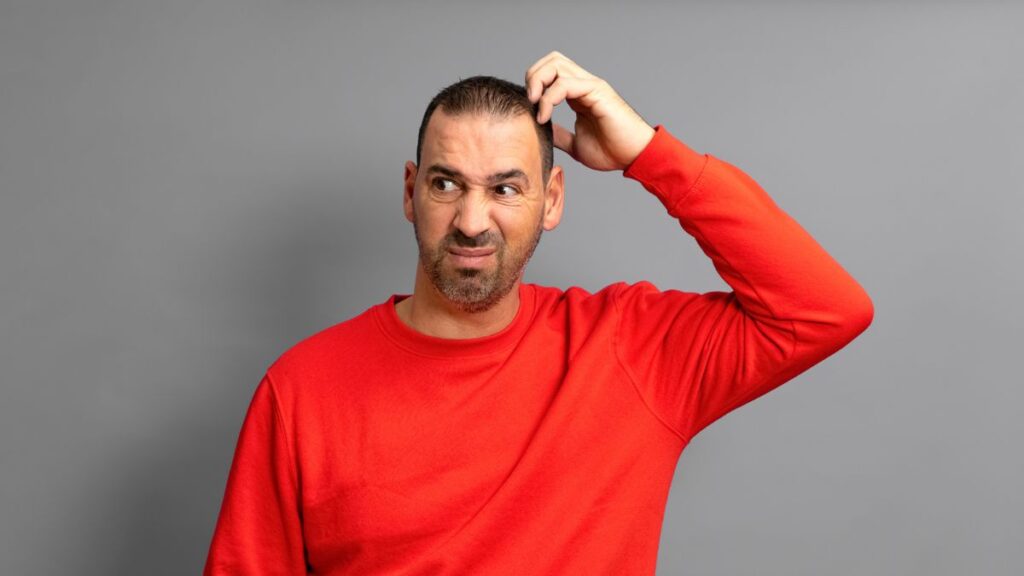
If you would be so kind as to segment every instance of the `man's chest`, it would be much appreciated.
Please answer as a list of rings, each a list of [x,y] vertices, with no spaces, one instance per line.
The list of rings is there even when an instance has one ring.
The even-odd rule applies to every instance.
[[[376,567],[414,547],[433,547],[467,526],[486,531],[538,507],[557,509],[587,489],[602,490],[592,479],[594,470],[632,467],[639,454],[636,449],[660,431],[615,363],[547,363],[548,369],[511,370],[506,366],[475,370],[476,378],[449,371],[422,370],[417,376],[387,377],[383,371],[360,382],[348,382],[368,389],[320,405],[313,422],[303,422],[298,439],[306,544],[320,563],[359,562]]]

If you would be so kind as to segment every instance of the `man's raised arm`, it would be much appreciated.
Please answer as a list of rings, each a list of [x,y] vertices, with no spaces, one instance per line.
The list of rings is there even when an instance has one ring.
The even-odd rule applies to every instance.
[[[548,121],[553,107],[565,99],[576,113],[575,134],[554,124],[555,145],[583,164],[597,170],[622,170],[658,197],[687,233],[693,236],[733,292],[690,293],[676,290],[660,291],[647,282],[618,286],[615,293],[619,322],[616,350],[619,361],[655,413],[686,441],[722,415],[770,391],[842,348],[867,328],[873,317],[873,304],[864,290],[798,223],[781,210],[753,179],[731,164],[689,148],[660,125],[653,129],[603,80],[596,78],[562,55],[555,51],[537,61],[527,72],[526,84],[531,100],[539,102],[538,122]]]

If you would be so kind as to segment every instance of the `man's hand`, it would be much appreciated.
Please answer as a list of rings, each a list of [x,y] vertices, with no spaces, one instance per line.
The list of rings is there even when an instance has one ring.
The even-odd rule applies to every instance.
[[[623,170],[637,157],[654,136],[655,130],[614,91],[606,81],[591,74],[556,50],[535,62],[526,72],[525,83],[530,101],[538,104],[538,123],[544,123],[550,119],[555,106],[565,100],[576,114],[575,134],[553,122],[553,144],[579,162],[595,170]]]

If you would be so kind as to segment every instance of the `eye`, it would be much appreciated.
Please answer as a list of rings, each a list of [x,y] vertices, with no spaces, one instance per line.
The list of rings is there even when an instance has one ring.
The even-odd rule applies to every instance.
[[[495,189],[498,195],[502,197],[511,197],[517,195],[519,192],[519,190],[513,186],[504,184],[496,187]]]
[[[456,184],[452,180],[445,178],[438,177],[438,178],[433,179],[432,184],[434,188],[440,191],[445,191],[445,192],[454,190]],[[450,187],[446,186],[446,184],[450,184]]]

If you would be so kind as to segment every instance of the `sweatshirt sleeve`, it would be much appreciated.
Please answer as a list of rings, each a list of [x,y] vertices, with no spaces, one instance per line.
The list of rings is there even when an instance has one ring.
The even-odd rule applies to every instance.
[[[230,469],[223,501],[205,565],[204,576],[251,575],[286,575],[306,574],[306,568],[296,473],[286,432],[271,381],[266,374],[255,391],[242,426]]]
[[[657,196],[667,210],[694,239],[732,290],[697,293],[674,290],[660,291],[648,282],[619,285],[613,296],[619,314],[615,345],[619,361],[654,414],[686,441],[722,416],[781,385],[845,346],[868,327],[873,318],[873,304],[864,290],[797,222],[780,209],[753,179],[734,166],[711,155],[697,153],[658,124],[653,140],[623,173]]]

